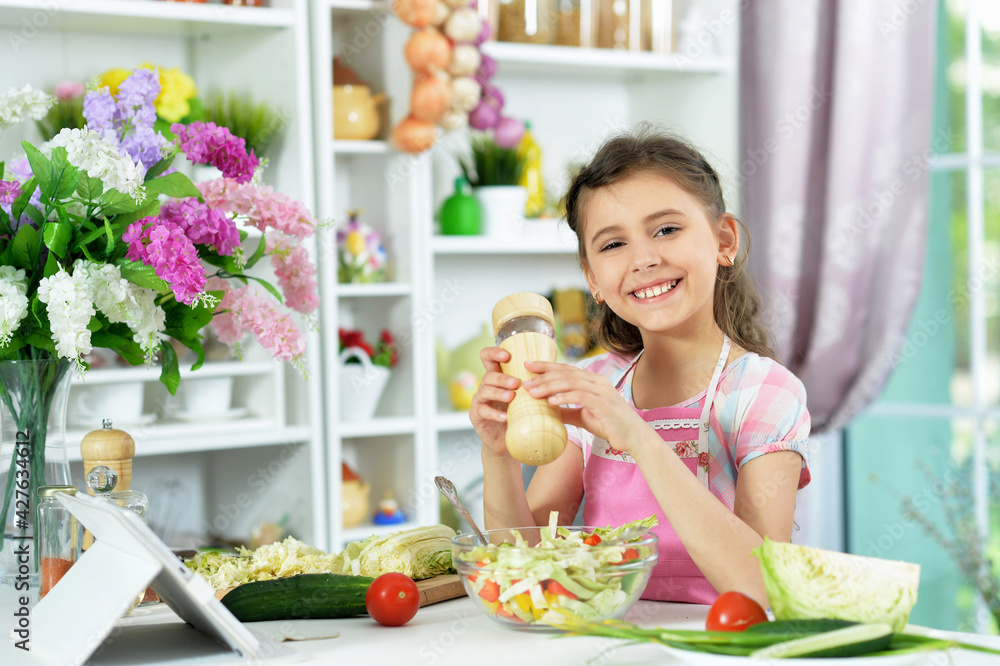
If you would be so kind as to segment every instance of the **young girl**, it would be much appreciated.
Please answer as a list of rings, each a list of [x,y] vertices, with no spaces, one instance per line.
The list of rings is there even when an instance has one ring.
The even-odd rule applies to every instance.
[[[571,524],[585,496],[583,524],[616,526],[657,513],[660,556],[643,598],[709,604],[722,591],[738,590],[768,606],[758,560],[750,553],[764,538],[790,541],[796,490],[810,481],[805,454],[810,425],[802,383],[773,359],[758,318],[759,304],[740,249],[740,222],[726,211],[718,175],[699,153],[684,142],[647,128],[609,140],[572,182],[566,197],[567,220],[579,240],[580,261],[590,290],[599,306],[599,343],[610,352],[576,366],[532,361],[525,366],[536,375],[523,386],[533,396],[559,406],[571,440],[560,458],[537,469],[525,493],[519,464],[505,447],[506,411],[520,382],[499,369],[510,355],[497,346],[480,353],[487,371],[471,407],[471,420],[482,442],[486,528],[547,524],[549,512],[558,509],[561,522]]]

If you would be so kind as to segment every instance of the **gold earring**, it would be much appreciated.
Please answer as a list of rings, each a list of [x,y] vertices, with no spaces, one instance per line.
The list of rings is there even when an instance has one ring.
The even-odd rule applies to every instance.
[[[601,297],[600,292],[596,292],[594,293],[594,297],[595,301],[599,304],[600,304],[604,303]]]
[[[723,255],[727,261],[730,267],[734,266],[734,259],[731,257],[727,255]]]

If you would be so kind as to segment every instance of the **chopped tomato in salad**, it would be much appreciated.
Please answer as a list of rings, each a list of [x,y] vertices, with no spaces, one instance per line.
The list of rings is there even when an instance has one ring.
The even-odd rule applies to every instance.
[[[597,619],[607,617],[629,600],[641,595],[640,583],[645,580],[640,569],[620,575],[604,575],[601,569],[653,556],[650,547],[615,543],[616,537],[630,527],[651,527],[656,524],[656,515],[616,528],[599,528],[590,533],[557,526],[555,512],[547,528],[540,528],[541,542],[531,548],[516,530],[511,530],[515,542],[477,547],[454,563],[458,569],[474,566],[475,572],[465,576],[473,595],[490,614],[516,623],[557,622],[564,620],[567,612],[581,619]]]

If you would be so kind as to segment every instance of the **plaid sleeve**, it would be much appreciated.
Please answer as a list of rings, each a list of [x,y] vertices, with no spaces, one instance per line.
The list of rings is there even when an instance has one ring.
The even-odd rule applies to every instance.
[[[755,362],[747,363],[733,383],[725,405],[733,408],[733,428],[729,441],[731,455],[738,469],[759,456],[778,451],[793,451],[800,454],[802,461],[798,489],[809,483],[811,476],[808,465],[808,441],[810,429],[810,418],[806,405],[806,392],[800,380],[783,366],[773,360],[757,357]]]

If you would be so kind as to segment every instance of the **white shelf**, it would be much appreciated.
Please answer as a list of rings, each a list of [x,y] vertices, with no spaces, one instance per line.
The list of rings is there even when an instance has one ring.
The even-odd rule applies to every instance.
[[[432,247],[435,254],[448,254],[463,255],[467,254],[498,255],[521,254],[576,254],[577,250],[576,240],[568,241],[545,235],[526,234],[518,238],[497,238],[486,236],[433,236]]]
[[[190,371],[188,366],[182,366],[181,371],[182,380],[214,377],[268,375],[275,371],[276,361],[235,361],[233,362],[208,362],[195,372]],[[149,368],[139,366],[133,367],[89,370],[82,378],[74,375],[71,385],[92,385],[142,381],[160,381],[160,366]]]
[[[384,283],[360,284],[338,284],[336,288],[338,296],[344,298],[384,297],[403,296],[407,296],[413,293],[413,287],[411,283],[389,282]]]
[[[731,73],[735,64],[724,58],[701,59],[695,60],[676,53],[663,54],[648,52],[514,43],[491,41],[483,44],[483,51],[495,59],[500,66],[498,71],[502,74],[513,73],[517,74],[530,73],[537,76],[575,74],[589,77],[600,76],[625,77],[636,73],[689,74]]]
[[[336,154],[386,154],[395,150],[388,142],[379,140],[358,141],[356,140],[334,140],[332,143],[332,151]]]
[[[434,423],[434,427],[439,432],[469,430],[473,429],[468,412],[452,412],[450,413],[439,413],[435,416]]]
[[[341,438],[362,438],[396,435],[414,434],[416,427],[416,420],[411,417],[376,417],[368,421],[345,422],[339,423],[338,430]]]
[[[341,540],[344,544],[355,541],[361,541],[366,539],[373,535],[377,535],[381,536],[404,530],[413,529],[419,526],[416,522],[410,521],[391,525],[385,525],[365,524],[360,526],[344,529],[341,534]]]
[[[245,31],[249,28],[276,29],[291,28],[296,21],[293,9],[281,7],[263,8],[181,2],[167,2],[160,0],[65,0],[59,3],[53,3],[46,0],[4,0],[0,13],[0,26],[20,26],[25,21],[34,26],[38,14],[46,17],[45,30],[53,30],[146,33],[162,34]]]
[[[370,0],[320,0],[319,4],[326,7],[334,13],[343,12],[372,12],[378,10],[387,10],[390,5],[386,2]]]
[[[187,424],[165,422],[142,426],[130,432],[136,443],[136,457],[237,449],[301,442],[305,445],[312,436],[307,426],[293,426],[279,427],[271,419],[255,418]],[[79,443],[87,432],[72,430],[67,432],[67,448],[69,460],[73,462],[81,460]]]

